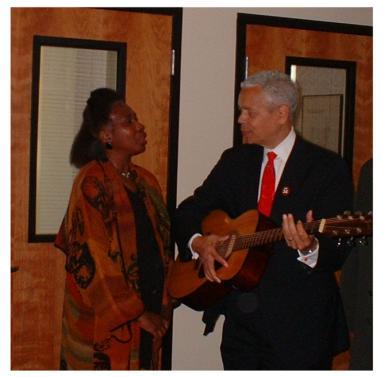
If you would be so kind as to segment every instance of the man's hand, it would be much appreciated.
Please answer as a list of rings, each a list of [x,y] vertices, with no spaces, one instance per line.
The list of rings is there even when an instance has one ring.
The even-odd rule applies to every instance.
[[[296,225],[294,218],[292,214],[284,214],[283,217],[282,228],[285,240],[288,246],[294,249],[304,252],[314,249],[316,241],[315,237],[308,234],[305,230],[303,224],[299,219]],[[312,210],[309,210],[306,215],[306,221],[309,222],[313,221],[313,215]]]
[[[216,274],[214,265],[215,261],[216,261],[225,267],[229,266],[228,265],[224,258],[220,256],[216,249],[217,243],[228,239],[228,236],[221,237],[213,234],[208,236],[199,236],[194,239],[191,246],[194,251],[198,254],[203,266],[205,276],[209,281],[214,282],[220,283],[221,281]]]

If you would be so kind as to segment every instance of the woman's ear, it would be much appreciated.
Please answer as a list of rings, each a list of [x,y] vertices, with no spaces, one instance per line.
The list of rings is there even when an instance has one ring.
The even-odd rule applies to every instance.
[[[112,136],[110,131],[110,127],[103,127],[99,132],[98,137],[100,141],[104,144],[112,141]]]

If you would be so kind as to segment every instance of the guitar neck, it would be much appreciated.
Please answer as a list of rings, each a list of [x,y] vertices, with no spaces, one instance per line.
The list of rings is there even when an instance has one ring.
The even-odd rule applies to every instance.
[[[283,239],[283,235],[282,228],[276,227],[278,228],[274,228],[257,232],[252,234],[246,235],[241,235],[236,238],[232,251],[246,249],[257,246],[272,243]],[[320,226],[322,220],[319,220],[303,224],[304,228],[309,234],[313,234],[319,231]]]

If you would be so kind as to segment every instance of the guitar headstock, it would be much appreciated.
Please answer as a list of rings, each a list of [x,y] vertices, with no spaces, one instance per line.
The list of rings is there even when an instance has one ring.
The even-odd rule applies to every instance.
[[[334,237],[359,237],[368,236],[372,235],[372,214],[371,212],[366,215],[364,215],[359,212],[352,214],[350,212],[346,212],[342,215],[338,215],[338,216],[334,218],[326,219],[321,220],[319,230],[320,233]]]

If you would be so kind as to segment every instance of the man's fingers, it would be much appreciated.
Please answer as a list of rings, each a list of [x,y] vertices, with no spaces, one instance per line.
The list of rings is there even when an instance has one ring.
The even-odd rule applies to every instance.
[[[297,224],[297,232],[300,237],[304,237],[308,235],[307,234],[304,227],[303,223],[299,220]]]
[[[220,256],[219,255],[214,259],[218,262],[223,266],[226,267],[228,267],[228,264],[226,260]]]
[[[212,255],[212,259],[209,261],[207,261],[206,266],[205,274],[209,281],[210,280],[212,282],[216,282],[220,283],[221,281],[218,277],[216,273],[214,263],[215,265],[215,260]]]
[[[205,277],[210,281],[220,283],[221,281],[217,275],[215,269],[215,261],[225,267],[228,267],[228,263],[218,252],[216,248],[218,243],[226,241],[230,236],[224,236],[210,235],[198,239],[195,245],[198,249],[199,256],[203,265]]]

